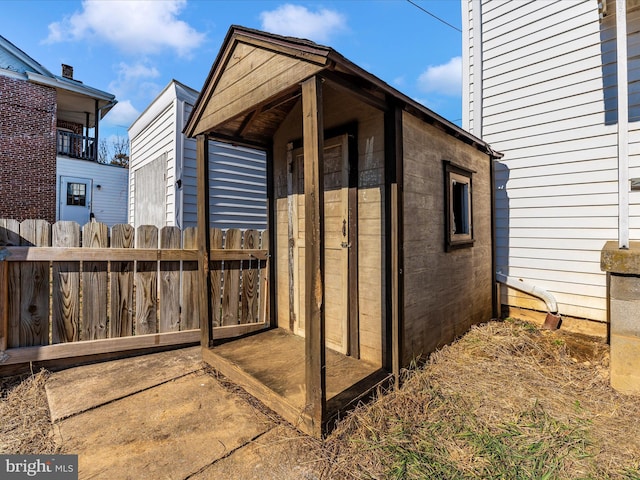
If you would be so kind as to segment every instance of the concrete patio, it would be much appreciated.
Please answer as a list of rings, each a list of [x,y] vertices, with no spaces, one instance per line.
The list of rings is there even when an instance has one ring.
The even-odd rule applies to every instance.
[[[317,450],[304,445],[311,440],[284,422],[243,392],[226,384],[203,368],[199,346],[183,349],[77,367],[54,373],[47,381],[46,390],[55,434],[62,447],[62,453],[79,455],[79,478],[106,479],[197,479],[232,478],[280,479],[321,478]]]

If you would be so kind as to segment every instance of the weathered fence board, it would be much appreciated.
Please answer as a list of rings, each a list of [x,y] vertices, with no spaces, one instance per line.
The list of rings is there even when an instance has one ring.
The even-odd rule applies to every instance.
[[[180,321],[180,262],[174,261],[165,261],[160,263],[160,309],[159,332],[164,332],[179,331]],[[160,232],[160,249],[177,249],[181,248],[181,230],[177,227],[163,227]]]
[[[261,318],[263,322],[269,322],[270,317],[269,306],[270,289],[269,288],[269,259],[267,258],[260,270],[259,297],[259,306]],[[269,250],[269,238],[268,231],[263,231],[261,235],[261,242],[260,246],[262,250],[268,252]]]
[[[222,306],[221,297],[222,275],[222,261],[211,261],[210,272],[210,296],[212,317],[211,322],[212,327],[217,327],[222,326]],[[223,245],[223,237],[222,230],[213,227],[210,231],[210,248],[212,251],[222,249]]]
[[[0,365],[29,361],[91,355],[97,352],[124,350],[194,341],[200,320],[197,228],[181,231],[174,227],[141,226],[136,232],[130,225],[115,225],[111,231],[103,224],[91,222],[81,227],[74,222],[59,222],[53,225],[41,220],[26,220],[21,223],[0,218],[0,353]],[[268,241],[266,232],[231,230],[211,229],[209,233],[212,318],[208,322],[217,329],[216,338],[239,335],[261,328],[268,323]]]
[[[83,317],[83,329],[81,335],[81,340],[94,340],[107,338],[107,280],[108,262],[83,262],[83,271],[82,275],[83,289],[82,305]],[[89,222],[82,228],[83,248],[106,248],[108,244],[108,230],[105,224],[94,222]]]
[[[133,335],[133,283],[134,261],[127,261],[125,262],[111,262],[111,287],[110,310],[111,314],[110,321],[110,338],[124,337]],[[111,248],[133,248],[134,244],[134,228],[130,225],[121,224],[112,226],[111,239]]]
[[[256,323],[259,321],[258,308],[258,269],[259,265],[257,260],[242,261],[242,286],[240,323]],[[260,240],[260,233],[256,230],[246,230],[244,236],[243,247],[246,249],[258,249]]]
[[[13,347],[19,345],[20,287],[20,264],[10,264],[5,267],[4,279],[6,291],[4,295],[7,301],[4,310],[4,330],[5,337],[3,342],[8,347]],[[18,221],[11,219],[0,219],[0,245],[8,247],[20,245],[20,234],[19,236],[20,225]]]
[[[66,262],[53,262],[52,269],[53,279],[52,302],[52,343],[74,342],[80,340],[80,305],[79,301],[80,281],[80,262],[70,261]],[[80,227],[76,222],[60,221],[52,226],[52,247],[80,247]]]
[[[157,325],[157,262],[137,262],[137,266],[135,276],[136,300],[136,335],[145,334],[156,333]],[[156,226],[143,225],[138,227],[136,234],[136,248],[157,248],[158,242],[158,234]]]
[[[240,288],[240,276],[241,262],[234,260],[225,260],[223,283],[223,291],[222,308],[223,312],[222,321],[222,325],[237,325],[240,321],[239,296]],[[242,241],[242,232],[237,229],[230,229],[226,231],[225,245],[225,249],[240,249]]]
[[[183,261],[182,270],[181,312],[180,330],[187,330],[199,328],[199,314],[198,297],[197,293],[198,289],[198,261]],[[191,226],[183,231],[183,249],[197,249],[197,230]]]
[[[25,346],[45,345],[49,343],[49,262],[30,262],[20,266],[20,302],[19,317],[12,319],[18,330],[18,345]],[[43,220],[24,220],[20,225],[21,246],[50,246],[50,224]]]

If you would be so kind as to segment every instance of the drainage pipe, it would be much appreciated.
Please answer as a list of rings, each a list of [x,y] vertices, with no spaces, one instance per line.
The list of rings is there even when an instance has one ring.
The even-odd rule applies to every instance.
[[[521,281],[515,279],[500,272],[496,272],[496,281],[514,289],[518,290],[536,297],[545,302],[548,312],[547,316],[544,323],[544,327],[554,330],[559,328],[561,318],[559,314],[556,299],[551,293],[537,286]]]

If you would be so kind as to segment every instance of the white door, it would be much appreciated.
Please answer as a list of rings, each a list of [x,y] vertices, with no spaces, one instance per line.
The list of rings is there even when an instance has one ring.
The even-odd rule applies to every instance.
[[[61,176],[60,184],[59,199],[60,203],[59,210],[59,220],[74,221],[81,225],[81,226],[89,222],[91,209],[92,195],[92,179],[76,177]]]

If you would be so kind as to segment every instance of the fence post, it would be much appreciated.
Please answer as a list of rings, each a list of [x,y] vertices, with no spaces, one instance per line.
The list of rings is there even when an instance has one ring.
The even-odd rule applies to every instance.
[[[7,348],[8,322],[8,266],[5,259],[9,254],[4,248],[0,248],[0,362],[4,352]]]

